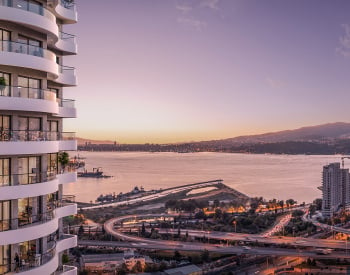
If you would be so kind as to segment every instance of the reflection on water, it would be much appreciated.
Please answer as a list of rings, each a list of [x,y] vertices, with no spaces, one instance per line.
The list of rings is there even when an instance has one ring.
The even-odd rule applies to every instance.
[[[218,153],[188,153],[184,154],[174,153],[120,152],[80,152],[80,156],[86,157],[86,167],[89,171],[96,167],[102,167],[105,174],[115,177],[106,179],[86,178],[79,178],[78,182],[70,184],[64,186],[64,193],[76,195],[78,201],[94,201],[101,194],[127,192],[137,185],[142,186],[147,190],[171,187],[186,184],[217,179],[223,179],[225,184],[238,190],[250,196],[262,196],[268,199],[273,198],[284,199],[293,198],[300,202],[310,202],[315,198],[321,196],[321,192],[316,188],[321,185],[321,176],[322,166],[335,161],[340,162],[340,156],[273,155],[236,154]]]

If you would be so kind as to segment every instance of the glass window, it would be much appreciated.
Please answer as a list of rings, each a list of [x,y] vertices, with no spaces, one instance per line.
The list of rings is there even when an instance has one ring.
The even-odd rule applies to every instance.
[[[4,159],[0,159],[0,186],[5,186],[10,185],[10,159],[8,158],[2,158]]]
[[[0,115],[0,141],[6,141],[10,139],[11,121],[11,120],[10,116],[8,116]]]
[[[40,139],[42,134],[41,131],[41,118],[31,117],[19,117],[18,122],[19,120],[19,126],[17,135],[18,135],[19,140],[26,141],[34,141]]]
[[[49,174],[53,174],[53,175],[57,174],[58,170],[58,154],[56,153],[51,153],[53,154],[48,154],[48,162],[47,160],[48,166],[47,170]]]
[[[42,98],[41,95],[41,81],[40,79],[36,79],[20,76],[18,78],[18,82],[20,93],[20,97],[33,98],[37,99],[38,98]]]
[[[11,223],[10,224],[11,214],[11,206],[10,208],[11,202],[9,201],[0,201],[0,231],[2,231],[9,230]]]
[[[28,157],[18,158],[18,176],[19,184],[31,184],[41,182],[41,168],[40,170],[41,164],[41,158],[42,157],[39,156],[35,157]]]
[[[3,245],[1,246],[0,247],[0,274],[4,274],[10,271],[11,264],[10,245]]]
[[[52,88],[48,88],[48,90],[54,93],[55,93],[56,97],[56,102],[60,105],[58,106],[62,106],[62,100],[59,96],[59,89]]]

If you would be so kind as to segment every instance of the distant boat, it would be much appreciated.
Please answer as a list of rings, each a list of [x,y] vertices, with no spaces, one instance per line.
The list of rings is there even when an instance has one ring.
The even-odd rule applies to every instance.
[[[103,175],[102,167],[97,167],[99,168],[93,168],[93,171],[89,172],[86,170],[83,172],[78,172],[77,176],[79,177],[83,177],[100,178],[109,178],[113,176]]]

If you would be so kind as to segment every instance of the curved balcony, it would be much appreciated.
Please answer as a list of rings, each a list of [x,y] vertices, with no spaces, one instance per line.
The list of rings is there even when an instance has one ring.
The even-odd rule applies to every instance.
[[[0,95],[1,99],[0,104],[0,109],[2,110],[21,111],[40,112],[56,114],[59,113],[59,107],[56,98],[56,94],[52,91],[34,88],[30,88],[17,86],[5,86],[4,89],[0,90]]]
[[[65,66],[61,65],[59,69],[59,73],[58,78],[56,78],[50,79],[53,81],[61,84],[66,87],[72,86],[76,86],[77,84],[77,80],[76,76],[75,69],[74,67]]]
[[[45,274],[52,274],[59,275],[57,274],[68,275],[77,275],[77,267],[64,266],[57,270],[59,263],[59,257],[61,252],[65,250],[73,247],[77,245],[77,236],[73,235],[63,235],[59,240],[55,242],[55,245],[48,249],[44,254],[40,255],[40,260],[36,264],[26,267],[20,269],[20,274],[30,275]]]
[[[34,215],[24,215],[18,218],[7,220],[1,220],[0,225],[0,245],[9,244],[13,244],[25,241],[30,240],[36,239],[50,234],[56,231],[59,225],[59,219],[68,216],[77,214],[77,205],[73,203],[67,203],[63,201],[56,201],[54,203],[57,208],[48,212],[40,214]],[[13,229],[11,228],[16,227]]]
[[[58,190],[59,180],[56,176],[56,174],[51,172],[44,172],[42,173],[32,173],[22,174],[4,175],[0,176],[0,200],[6,200],[23,198],[30,197],[34,197],[48,194],[56,192]],[[36,184],[34,189],[33,184]]]
[[[0,18],[5,21],[9,21],[23,25],[38,32],[47,34],[52,37],[57,41],[58,37],[58,27],[56,23],[56,19],[55,15],[46,9],[41,5],[22,0],[10,1],[12,0],[2,0],[0,3]]]
[[[59,0],[55,9],[56,16],[63,21],[64,24],[68,24],[77,23],[78,19],[76,8],[74,1],[63,0]]]
[[[63,99],[62,101],[61,99],[60,105],[58,109],[57,117],[68,118],[76,118],[77,116],[77,114],[75,106],[75,100],[69,99]]]
[[[55,132],[41,131],[19,130],[5,130],[0,131],[0,151],[4,155],[12,155],[35,154],[43,154],[61,151],[75,151],[77,148],[77,142],[75,139],[75,133],[67,132]]]
[[[54,274],[55,275],[76,275],[78,270],[77,267],[73,266],[71,266],[63,265],[63,266],[58,268]]]
[[[54,46],[55,48],[59,50],[65,55],[72,55],[77,54],[77,47],[76,38],[74,35],[62,32],[61,31],[59,35],[59,39],[57,42]]]
[[[64,173],[57,175],[58,181],[59,179],[59,184],[67,184],[72,183],[77,181],[77,172],[67,172],[69,173]]]
[[[57,78],[59,75],[59,66],[56,62],[56,55],[52,52],[46,49],[17,42],[5,40],[0,40],[0,56],[1,64],[15,67],[19,67],[36,70],[48,73],[51,78]]]

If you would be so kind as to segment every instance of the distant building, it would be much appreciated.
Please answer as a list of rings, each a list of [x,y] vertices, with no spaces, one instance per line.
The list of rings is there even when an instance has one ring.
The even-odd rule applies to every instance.
[[[350,188],[349,173],[349,169],[344,169],[340,167],[340,163],[332,163],[323,167],[322,180],[322,215],[325,217],[331,217],[343,206],[346,210],[350,209]]]

